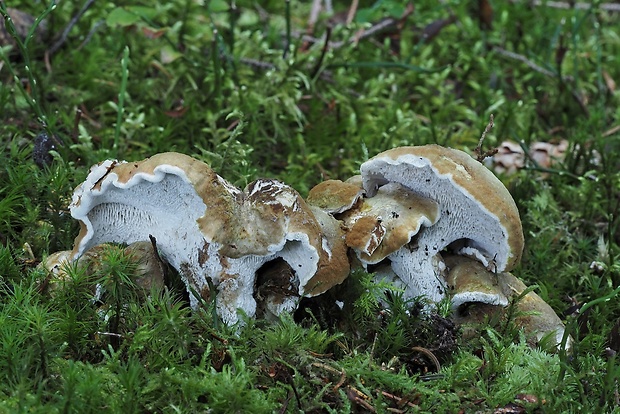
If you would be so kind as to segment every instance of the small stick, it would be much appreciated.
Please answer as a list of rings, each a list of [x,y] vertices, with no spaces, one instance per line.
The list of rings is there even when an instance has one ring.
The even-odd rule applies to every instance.
[[[593,7],[592,3],[578,2],[576,3],[572,1],[568,2],[556,1],[548,1],[534,0],[529,3],[535,6],[544,6],[552,8],[565,9],[576,9],[587,10]],[[601,11],[620,12],[620,4],[610,3],[602,3],[597,6]]]
[[[290,47],[292,42],[291,41],[291,19],[290,4],[290,0],[286,0],[285,3],[286,28],[286,43],[285,48],[283,54],[283,58],[286,58]]]
[[[111,336],[112,337],[121,338],[124,337],[120,334],[112,332],[105,332],[97,331],[96,334],[99,335]]]
[[[278,412],[280,414],[285,414],[287,410],[289,403],[293,396],[293,391],[291,390],[289,390],[287,397],[283,404],[281,408]]]
[[[95,33],[105,22],[104,20],[99,20],[101,21],[97,21],[90,31],[87,34],[82,42],[77,48],[76,50],[81,50],[85,45],[89,43]]]
[[[373,413],[377,412],[375,408],[370,404],[366,400],[370,398],[362,392],[351,386],[347,386],[347,391],[346,393],[349,400],[361,406],[369,412]]]
[[[107,167],[107,171],[95,182],[91,188],[91,191],[94,190],[97,185],[101,185],[100,184],[108,175],[111,171],[118,163],[115,159],[110,165],[111,166]]]
[[[520,61],[533,70],[542,74],[546,76],[554,78],[558,76],[558,75],[538,65],[526,57],[522,55],[509,51],[496,46],[492,48],[494,51],[503,56],[516,60]],[[562,76],[562,80],[569,82],[571,82],[575,79],[571,76]]]
[[[355,17],[358,8],[359,0],[353,0],[347,14],[346,23],[347,26],[350,25]]]
[[[72,129],[71,137],[72,141],[76,144],[78,144],[79,123],[80,123],[82,117],[83,111],[82,113],[81,109],[77,108],[75,114],[73,130]]]
[[[440,364],[436,356],[429,350],[425,348],[416,346],[411,348],[414,351],[416,351],[423,354],[428,357],[435,366],[437,372],[440,372],[441,368]]]
[[[494,115],[491,113],[489,122],[485,128],[482,134],[478,144],[474,151],[477,161],[482,162],[484,159],[497,153],[499,149],[494,148],[483,153],[482,148],[483,142],[487,135],[494,126]]]
[[[60,37],[48,51],[49,55],[52,55],[67,41],[68,35],[72,28],[76,25],[79,20],[88,9],[93,4],[95,0],[87,0],[85,3],[75,16],[71,20],[65,28],[62,33]]]
[[[157,241],[155,237],[153,235],[149,234],[149,239],[151,242],[154,254],[158,262],[159,267],[161,272],[164,277],[164,281],[167,281],[168,277],[167,271],[167,267],[165,263],[159,254],[157,247]]]
[[[312,70],[311,79],[315,78],[319,72],[322,64],[324,60],[326,54],[329,47],[329,42],[331,35],[331,28],[327,26],[326,31],[325,39],[321,54],[319,59],[315,65],[314,69]]]
[[[344,370],[340,371],[339,370],[328,365],[320,362],[314,362],[310,365],[320,368],[321,368],[331,373],[340,375],[340,379],[339,380],[333,388],[334,393],[336,391],[345,383],[346,379],[346,373]]]
[[[397,403],[399,407],[406,405],[413,408],[416,408],[417,406],[406,398],[403,398],[387,392],[378,390],[384,397],[393,400]]]

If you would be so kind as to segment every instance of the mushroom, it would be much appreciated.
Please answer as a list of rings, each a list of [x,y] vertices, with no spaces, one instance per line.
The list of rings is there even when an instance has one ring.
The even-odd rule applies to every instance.
[[[523,248],[523,235],[518,210],[509,192],[492,172],[464,152],[435,145],[415,147],[401,147],[386,151],[363,163],[360,169],[364,188],[369,200],[381,193],[381,188],[396,183],[419,197],[431,200],[439,205],[439,217],[433,225],[421,229],[415,239],[388,256],[393,271],[407,286],[405,294],[410,297],[424,295],[434,303],[445,297],[445,281],[441,275],[441,252],[447,248],[457,254],[470,256],[481,262],[486,267],[500,272],[511,269],[520,259]]]
[[[237,321],[236,310],[242,308],[250,317],[255,315],[257,299],[265,317],[295,310],[302,296],[315,296],[342,282],[348,275],[349,269],[343,235],[337,222],[326,214],[311,208],[294,189],[276,180],[262,179],[248,185],[238,211],[240,219],[234,223],[239,227],[231,239],[235,241],[234,249],[227,248],[221,250],[224,262],[219,279],[219,293],[218,306],[221,310],[220,315],[228,324]],[[253,295],[253,290],[258,295],[256,299]]]
[[[294,309],[301,295],[317,295],[332,285],[342,282],[350,269],[333,253],[343,242],[336,233],[325,231],[310,209],[295,190],[275,180],[257,180],[241,191],[216,174],[208,165],[183,154],[162,153],[140,162],[131,163],[108,160],[93,167],[86,180],[75,191],[70,209],[72,216],[80,221],[81,231],[75,241],[72,260],[81,256],[93,246],[104,242],[129,243],[154,237],[161,254],[181,275],[188,289],[196,291],[202,299],[211,300],[210,283],[218,289],[217,312],[227,325],[237,322],[237,308],[252,316],[256,313],[255,286],[257,272],[270,262],[281,259],[292,269],[292,279],[282,289],[291,295],[268,296],[265,308],[277,313]],[[190,295],[191,305],[196,308],[200,300],[194,295]]]
[[[431,200],[419,197],[398,183],[390,183],[381,187],[373,197],[363,199],[358,208],[350,209],[340,217],[347,229],[346,242],[349,247],[353,248],[361,262],[365,265],[378,263],[394,252],[410,242],[418,233],[422,227],[433,226],[439,217],[438,204]]]
[[[140,241],[131,244],[125,248],[107,244],[97,245],[90,249],[75,262],[77,266],[84,269],[88,277],[96,276],[101,270],[102,265],[112,253],[126,254],[135,265],[134,282],[147,293],[154,287],[159,288],[164,288],[164,269],[157,256],[151,243],[144,241]],[[50,277],[47,287],[52,293],[60,284],[67,282],[67,267],[71,262],[72,251],[61,251],[49,255],[42,263],[42,267],[49,271]],[[92,279],[93,295],[97,295],[98,290],[94,279]]]
[[[348,182],[343,182],[339,180],[328,180],[318,184],[311,189],[306,200],[311,205],[317,207],[331,214],[338,214],[350,209],[356,204],[363,194],[363,189],[359,185]]]
[[[479,327],[485,320],[495,317],[505,319],[508,306],[516,298],[524,292],[527,287],[524,283],[509,272],[494,273],[485,268],[482,264],[472,259],[461,256],[445,256],[445,262],[449,269],[447,278],[447,282],[451,292],[452,317],[454,321],[464,326],[464,334],[466,338],[477,335]],[[518,310],[514,322],[517,326],[523,329],[531,345],[536,345],[547,336],[553,341],[553,346],[560,346],[565,328],[561,320],[553,310],[540,296],[533,292],[529,292],[514,304]],[[572,341],[569,337],[568,348]]]

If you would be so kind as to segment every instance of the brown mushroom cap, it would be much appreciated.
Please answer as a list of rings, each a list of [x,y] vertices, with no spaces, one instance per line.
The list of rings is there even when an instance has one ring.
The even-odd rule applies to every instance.
[[[464,152],[435,145],[427,145],[415,147],[401,147],[386,151],[374,157],[362,165],[361,170],[365,189],[369,197],[374,196],[379,187],[390,182],[397,182],[423,197],[429,198],[440,204],[441,216],[439,222],[430,229],[444,239],[428,245],[431,255],[457,240],[461,239],[467,241],[462,252],[476,256],[488,266],[497,267],[498,271],[511,270],[519,261],[523,250],[524,240],[518,210],[512,197],[500,180],[488,169]],[[456,228],[455,222],[462,223],[461,228]],[[443,220],[449,216],[453,218],[449,221]]]
[[[492,317],[504,318],[504,313],[510,301],[523,293],[527,287],[524,283],[509,272],[504,272],[497,274],[489,271],[478,261],[462,256],[446,256],[445,262],[449,269],[447,278],[447,282],[451,292],[451,298],[454,320],[459,323],[472,326],[474,336],[479,324]],[[556,344],[560,345],[564,331],[564,326],[561,320],[551,307],[534,292],[529,292],[515,304],[519,312],[514,321],[517,326],[523,329],[533,346],[544,337],[551,335]]]
[[[143,207],[153,200],[141,199],[142,193],[133,198],[127,190],[140,181],[145,193],[153,197],[161,206],[162,211],[168,209],[172,211],[192,207],[191,202],[202,202],[205,206],[194,213],[202,232],[219,235],[226,240],[231,222],[235,216],[234,206],[242,192],[218,176],[207,164],[184,154],[168,152],[155,155],[142,161],[134,162],[105,161],[92,167],[87,180],[75,190],[71,207],[72,215],[80,221],[81,229],[75,240],[73,255],[78,256],[93,246],[108,241],[129,243],[148,239],[149,228],[134,236],[131,241],[121,240],[103,240],[110,234],[103,229],[87,228],[94,223],[91,218],[103,213],[104,209],[93,205],[82,206],[82,198],[85,194],[92,203],[92,195],[102,195],[106,192],[122,193],[124,197],[124,205],[123,220],[132,220],[132,215],[139,216],[143,214]],[[161,193],[162,182],[166,183],[166,191],[170,187],[183,191],[172,194]],[[158,217],[151,217],[149,221],[153,224],[157,221]],[[97,201],[101,204],[107,203],[105,198]],[[205,210],[210,211],[209,215],[203,215]],[[103,224],[109,220],[100,220]]]
[[[160,289],[164,287],[164,269],[153,249],[152,242],[140,241],[131,244],[125,248],[108,244],[97,245],[90,249],[74,263],[80,268],[84,268],[87,275],[91,277],[101,273],[102,264],[112,255],[125,255],[135,266],[133,275],[135,283],[146,292],[150,291],[153,287]],[[71,264],[71,251],[61,251],[50,255],[42,262],[42,266],[48,270],[52,275],[49,286],[52,291],[60,284],[67,281],[67,265]],[[93,278],[93,294],[96,294],[95,283],[95,278]]]
[[[297,291],[288,296],[273,295],[260,291],[267,301],[266,307],[277,312],[295,309],[301,295],[314,295],[342,280],[348,273],[348,267],[340,271],[340,254],[330,250],[339,246],[337,241],[327,240],[333,235],[340,237],[325,219],[320,223],[308,205],[295,190],[278,181],[265,179],[255,181],[241,191],[221,178],[207,165],[193,158],[178,153],[163,153],[139,162],[121,162],[109,160],[92,168],[88,178],[75,191],[71,208],[72,216],[81,222],[81,231],[76,240],[72,258],[80,257],[92,246],[106,242],[129,243],[154,237],[161,254],[181,275],[189,290],[198,292],[203,299],[211,300],[210,284],[218,288],[217,311],[228,325],[237,322],[237,309],[243,309],[248,316],[254,316],[256,303],[253,297],[257,272],[271,261],[282,260],[287,263],[296,279],[281,289],[285,292],[295,285]],[[198,298],[190,294],[192,306],[198,305]],[[264,274],[278,274],[267,270]]]
[[[330,254],[322,254],[319,261],[316,274],[307,282],[303,293],[307,296],[315,296],[325,292],[332,287],[341,283],[346,279],[350,271],[350,265],[347,256],[347,248],[344,233],[339,221],[334,218],[320,209],[311,206],[315,218],[319,225],[322,233],[321,241],[323,251]]]
[[[338,180],[328,180],[318,184],[311,189],[306,200],[308,204],[312,205],[332,214],[337,214],[350,209],[361,197],[363,193],[363,189],[358,185]]]
[[[439,217],[439,209],[437,203],[431,200],[423,198],[407,190],[407,188],[397,183],[391,183],[381,187],[372,198],[364,198],[358,206],[347,211],[339,217],[345,224],[347,228],[346,241],[347,245],[355,250],[362,263],[369,264],[375,264],[382,260],[408,243],[419,232],[421,227],[433,226]]]

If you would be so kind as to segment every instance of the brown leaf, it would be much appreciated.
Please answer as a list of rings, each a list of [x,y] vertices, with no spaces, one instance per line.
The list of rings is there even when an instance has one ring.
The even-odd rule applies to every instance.
[[[495,414],[520,414],[526,412],[526,409],[522,406],[518,404],[510,403],[502,407],[498,408],[492,413]]]
[[[539,401],[537,396],[532,394],[526,394],[520,393],[522,394],[518,394],[515,396],[515,400],[520,401],[522,401],[526,403],[537,404]]]
[[[443,28],[453,23],[457,20],[455,15],[451,15],[450,18],[437,20],[429,24],[424,28],[422,32],[422,36],[425,42],[427,42],[431,40],[439,34]]]
[[[174,108],[173,110],[165,111],[164,114],[169,117],[174,118],[180,118],[187,112],[188,108],[189,107],[185,107],[181,106],[181,107]]]
[[[488,0],[478,0],[478,14],[480,25],[481,30],[491,30],[493,21],[493,8]]]
[[[603,70],[602,73],[603,77],[605,81],[606,85],[610,92],[615,92],[616,88],[616,83],[612,77],[611,77],[607,71]]]
[[[149,39],[156,39],[160,37],[165,33],[166,29],[155,29],[147,27],[142,27],[142,33]]]

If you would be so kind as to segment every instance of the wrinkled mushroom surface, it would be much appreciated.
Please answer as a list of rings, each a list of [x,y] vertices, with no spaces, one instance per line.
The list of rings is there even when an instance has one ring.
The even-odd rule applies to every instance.
[[[345,224],[347,230],[346,239],[347,245],[354,249],[361,261],[365,264],[376,264],[411,241],[418,233],[422,227],[429,227],[436,223],[439,216],[438,204],[433,201],[418,196],[397,183],[390,183],[381,187],[373,197],[363,199],[356,208],[351,208],[339,217]]]

